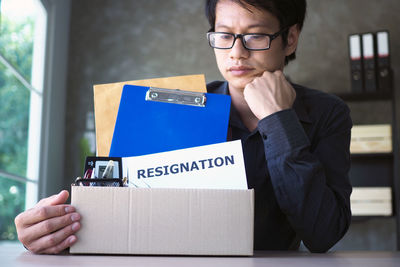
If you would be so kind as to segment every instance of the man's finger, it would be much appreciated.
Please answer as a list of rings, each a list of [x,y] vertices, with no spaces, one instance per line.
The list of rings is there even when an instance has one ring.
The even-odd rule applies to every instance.
[[[16,226],[27,227],[40,222],[51,218],[63,216],[67,214],[75,211],[75,207],[68,205],[59,205],[55,206],[46,206],[36,207],[28,210],[18,215],[15,220]]]
[[[74,244],[77,240],[76,236],[74,234],[66,239],[61,243],[54,247],[49,248],[43,251],[42,253],[45,254],[58,254]]]
[[[76,241],[76,237],[73,234],[80,229],[80,225],[77,221],[74,224],[66,226],[63,228],[55,232],[48,235],[42,237],[31,243],[29,248],[32,252],[37,253],[55,254],[60,252],[65,249],[71,245]]]
[[[49,219],[43,221],[33,225],[29,229],[29,231],[26,230],[22,237],[29,242],[30,241],[36,240],[64,228],[64,227],[73,225],[74,222],[78,222],[80,219],[80,215],[74,212],[60,217],[56,217]]]
[[[42,251],[41,253],[44,254],[58,254],[69,247],[73,245],[77,240],[76,236],[75,235],[71,235],[73,236],[70,236],[62,242],[56,246],[48,248],[47,249]]]
[[[69,192],[66,190],[62,190],[59,194],[51,196],[47,198],[45,198],[39,201],[36,206],[44,206],[53,205],[64,204],[67,200],[69,196]]]

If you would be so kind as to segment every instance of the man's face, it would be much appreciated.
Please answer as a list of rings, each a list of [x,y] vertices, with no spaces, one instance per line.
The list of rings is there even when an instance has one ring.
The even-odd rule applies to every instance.
[[[219,49],[214,49],[218,67],[222,75],[229,83],[230,89],[238,90],[242,91],[246,85],[256,77],[262,75],[264,71],[268,71],[272,72],[279,69],[282,70],[284,66],[285,58],[287,52],[283,46],[281,35],[273,40],[269,50],[259,51],[250,51],[244,48],[240,39],[236,39],[234,46],[230,49],[225,50]],[[257,9],[251,6],[245,8],[238,4],[228,0],[220,0],[216,7],[215,32],[226,32],[239,34],[252,33],[263,33],[274,34],[280,30],[280,25],[278,19],[273,15],[267,11]]]

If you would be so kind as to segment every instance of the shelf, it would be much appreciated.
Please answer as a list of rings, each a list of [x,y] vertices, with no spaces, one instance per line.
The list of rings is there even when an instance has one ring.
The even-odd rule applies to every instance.
[[[393,153],[391,152],[387,152],[389,153],[355,153],[351,154],[351,159],[368,159],[372,158],[377,159],[392,159],[393,157]]]
[[[394,176],[393,163],[394,159],[390,157],[388,158],[378,157],[380,158],[366,157],[362,157],[360,158],[352,158],[351,166],[349,174],[350,181],[353,187],[370,187],[385,186],[393,188],[394,184],[393,178]]]
[[[395,218],[395,215],[383,216],[372,215],[370,216],[352,216],[352,223],[362,222],[365,221],[373,219],[391,219]]]
[[[354,93],[337,93],[336,96],[340,97],[342,100],[347,101],[352,101],[356,102],[369,101],[389,100],[392,100],[393,97],[392,92],[388,91],[390,92],[374,92]]]

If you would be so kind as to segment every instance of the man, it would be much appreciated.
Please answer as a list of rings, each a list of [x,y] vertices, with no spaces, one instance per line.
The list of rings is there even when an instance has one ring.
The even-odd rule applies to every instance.
[[[306,4],[304,0],[277,0],[251,1],[215,0],[206,2],[207,15],[212,28],[208,35],[209,42],[214,49],[219,69],[227,82],[215,82],[208,85],[209,92],[231,94],[232,104],[229,139],[242,139],[249,188],[255,188],[255,249],[278,249],[285,250],[298,248],[300,239],[312,251],[326,251],[344,235],[349,225],[351,217],[349,199],[351,188],[347,175],[349,168],[349,144],[351,124],[348,108],[338,99],[332,96],[289,83],[282,73],[285,63],[294,58],[298,40],[304,17]],[[26,211],[17,216],[15,221],[20,241],[30,250],[36,253],[57,254],[77,241],[74,233],[80,229],[80,216],[72,206],[64,204],[68,197],[68,191],[63,191],[56,195],[42,200],[32,209]]]
[[[250,188],[255,188],[255,249],[298,249],[300,239],[311,252],[326,252],[345,234],[351,221],[350,202],[351,186],[347,175],[350,167],[349,142],[352,124],[347,106],[336,97],[289,83],[282,72],[286,63],[295,58],[295,53],[306,10],[306,0],[207,0],[206,12],[211,28],[208,37],[209,43],[213,47],[219,69],[227,82],[214,82],[208,85],[208,92],[230,94],[232,98],[232,106],[230,122],[230,138],[242,140],[248,184]]]

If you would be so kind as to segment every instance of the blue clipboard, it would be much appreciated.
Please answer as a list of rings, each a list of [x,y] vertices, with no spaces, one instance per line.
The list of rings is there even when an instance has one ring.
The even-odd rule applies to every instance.
[[[197,93],[185,91],[164,89],[130,85],[124,85],[122,94],[112,140],[109,157],[122,157],[137,156],[180,149],[218,143],[226,141],[229,121],[231,97],[227,95],[204,93]]]

